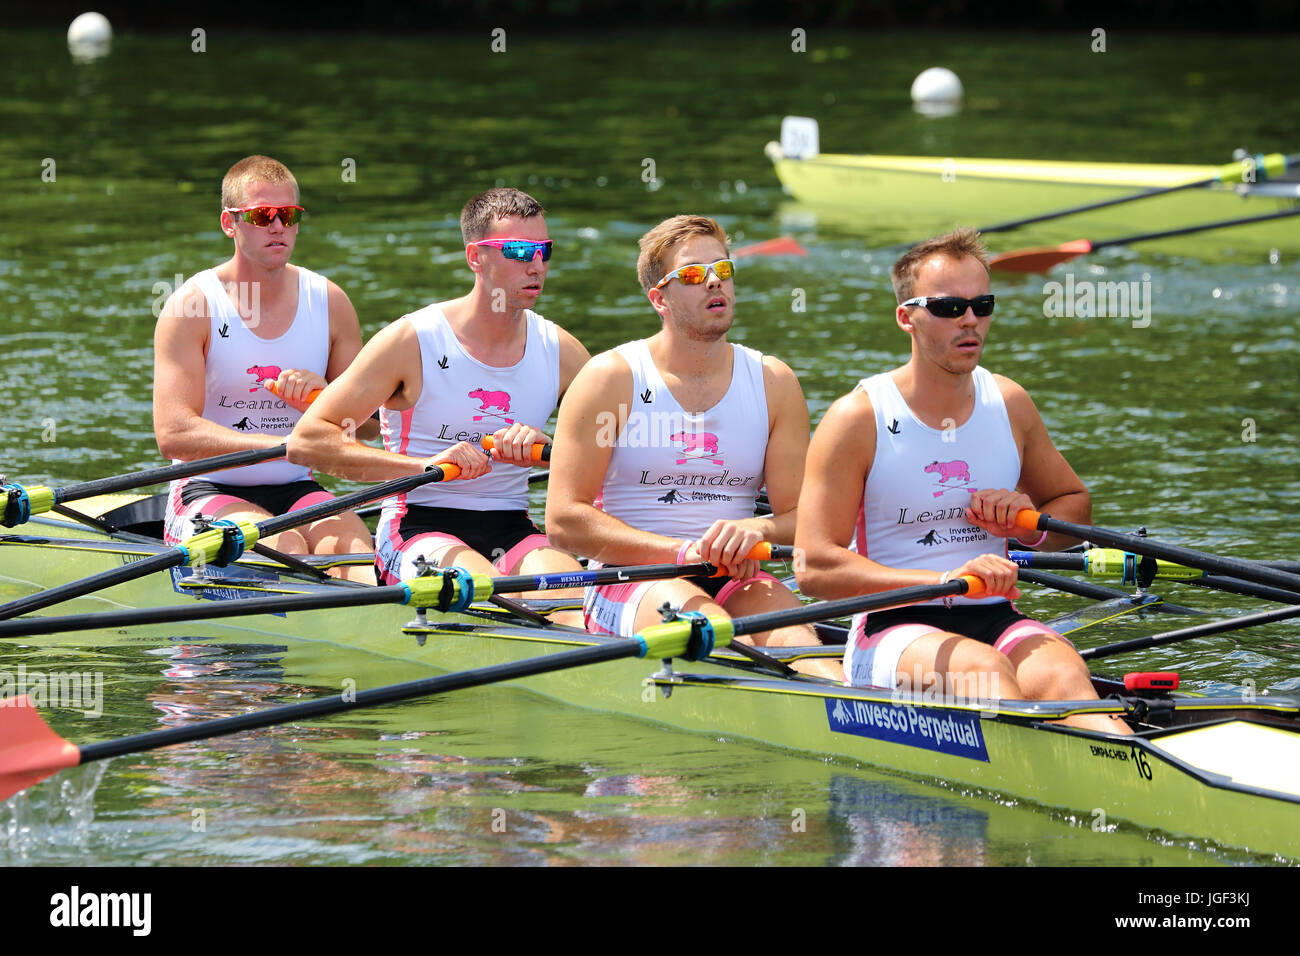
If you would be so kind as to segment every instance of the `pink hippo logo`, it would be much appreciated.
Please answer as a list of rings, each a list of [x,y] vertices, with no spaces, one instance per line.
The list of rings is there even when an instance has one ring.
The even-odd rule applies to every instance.
[[[942,462],[936,460],[924,467],[923,473],[939,475],[939,485],[944,486],[941,490],[933,492],[932,496],[938,498],[949,491],[958,490],[969,490],[973,487],[970,483],[971,479],[968,462],[961,460]],[[947,485],[950,479],[955,480],[957,484]]]
[[[508,392],[499,390],[486,390],[482,388],[477,388],[468,392],[468,397],[478,400],[480,404],[478,410],[484,414],[473,415],[473,421],[477,422],[489,418],[497,418],[509,424],[514,424],[514,420],[504,417],[510,410],[510,396]],[[491,409],[498,409],[494,413]]]
[[[682,456],[676,460],[676,464],[680,465],[693,460],[707,460],[718,466],[722,466],[724,462],[718,457],[718,439],[715,434],[704,432],[694,433],[678,432],[670,435],[669,440],[673,442],[679,442],[683,445],[679,452]]]
[[[922,470],[926,473],[934,473],[940,475],[940,483],[945,483],[951,478],[966,482],[970,482],[969,466],[965,460],[955,460],[947,462],[934,461]]]
[[[254,381],[254,385],[249,389],[250,393],[256,392],[262,387],[263,383],[266,379],[278,379],[282,369],[278,366],[259,366],[255,365],[250,367],[246,370],[247,374],[253,375]]]

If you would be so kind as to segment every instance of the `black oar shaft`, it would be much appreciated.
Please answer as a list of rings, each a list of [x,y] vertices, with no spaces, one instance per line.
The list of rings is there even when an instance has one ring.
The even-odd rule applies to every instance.
[[[54,494],[56,502],[62,503],[151,485],[213,471],[254,464],[283,457],[287,447],[282,444],[270,448],[246,450],[196,461],[167,466],[69,485],[55,490]]]
[[[434,466],[427,471],[403,477],[370,487],[280,516],[257,522],[260,536],[264,538],[312,522],[336,515],[377,499],[402,494],[428,483],[444,480],[441,467]]]
[[[405,603],[410,593],[403,585],[370,588],[335,585],[331,591],[212,602],[203,601],[175,606],[114,610],[82,614],[0,621],[0,638],[223,618],[319,609]],[[714,574],[718,569],[708,562],[686,565],[666,564],[629,567],[613,567],[564,573],[505,576],[492,579],[494,594],[549,590],[586,586]],[[26,602],[19,612],[47,606],[43,601],[45,595],[60,591],[75,597],[82,594],[57,588],[22,600]],[[48,603],[64,599],[56,595]],[[98,583],[86,590],[93,590],[102,585]]]
[[[400,701],[606,661],[636,656],[640,648],[637,641],[628,640],[609,642],[515,662],[470,670],[358,692],[347,696],[340,695],[162,730],[79,747],[81,763],[289,722],[314,718],[355,709]]]
[[[968,589],[967,581],[961,578],[936,585],[921,585],[831,601],[823,601],[792,608],[751,615],[733,620],[733,633],[737,635],[760,633],[778,628],[806,624],[873,610],[922,602],[942,597],[964,594]]]
[[[494,578],[494,590],[501,593],[532,591],[562,588],[696,576],[711,576],[717,573],[717,567],[709,563],[703,562],[687,565],[663,564],[621,567],[615,566],[566,573],[556,572],[538,575],[517,575]],[[789,546],[771,545],[772,560],[783,560],[792,556],[793,549]]]
[[[155,571],[178,566],[185,563],[185,557],[180,550],[168,550],[91,577],[38,592],[32,595],[14,600],[0,606],[0,620],[42,609],[51,605],[76,598],[114,585],[131,581]]]
[[[186,564],[189,559],[182,546],[173,550],[105,572],[0,605],[0,620],[39,609],[144,576],[154,571]],[[442,480],[445,474],[442,468],[434,466],[424,472],[372,486],[342,497],[257,523],[259,538],[264,538],[284,530],[337,514],[376,499],[406,492],[424,484]]]
[[[1210,574],[1197,578],[1186,579],[1185,583],[1194,586],[1286,604],[1300,604],[1300,593],[1245,581],[1232,577]]]
[[[203,620],[326,609],[401,603],[407,592],[402,586],[370,587],[342,587],[318,593],[243,599],[232,601],[204,601],[167,607],[150,607],[0,622],[0,638]]]
[[[1255,626],[1300,617],[1300,606],[1292,606],[1240,617],[1194,626],[1160,634],[1139,638],[1091,649],[1081,651],[1080,656],[1086,660],[1098,659],[1115,655]]]
[[[1190,234],[1230,227],[1257,223],[1300,215],[1300,207],[1273,213],[1194,225],[1179,228],[1100,241],[1090,243],[1092,250]]]
[[[1219,180],[1215,178],[1197,181],[1176,186],[1145,190],[1141,192],[1057,210],[1030,217],[1002,222],[991,226],[980,227],[978,231],[982,234],[1011,231],[1028,225],[1155,197],[1178,191],[1207,186]]]
[[[1199,587],[1288,604],[1300,603],[1300,593],[1257,584],[1226,576],[1204,573],[1198,577],[1174,577],[1180,582]],[[1083,552],[1034,552],[1012,551],[1008,556],[1020,566],[1022,579],[1033,580],[1024,573],[1026,568],[1090,571],[1089,556]],[[1295,569],[1284,562],[1260,562],[1261,566],[1291,571]],[[1156,577],[1161,577],[1161,572],[1157,570]]]
[[[1107,545],[1213,572],[1219,573],[1260,584],[1272,585],[1290,591],[1300,590],[1300,575],[1275,569],[1261,564],[1209,554],[1165,543],[1159,540],[1066,521],[1040,513],[1037,520],[1037,529],[1085,539],[1094,543]]]
[[[1170,194],[1181,191],[1205,188],[1224,181],[1224,171],[1214,176],[1171,186],[1152,188],[1121,196],[1074,206],[980,228],[980,233],[990,233],[1008,231],[1032,224]],[[1285,165],[1290,168],[1300,161],[1300,153],[1285,157]],[[1247,168],[1243,162],[1241,172],[1246,173]],[[1262,167],[1258,172],[1263,173]]]
[[[1033,569],[1023,567],[1018,569],[1018,580],[1036,584],[1078,596],[1101,600],[1132,597],[1127,592],[1086,581],[1077,580]]]

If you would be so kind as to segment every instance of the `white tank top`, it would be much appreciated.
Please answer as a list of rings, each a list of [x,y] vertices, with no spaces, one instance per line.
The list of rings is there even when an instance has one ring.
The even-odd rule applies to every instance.
[[[949,430],[932,429],[913,414],[888,372],[860,381],[858,387],[865,390],[875,411],[876,454],[866,484],[855,537],[856,551],[888,567],[947,571],[983,553],[1006,554],[1006,542],[968,523],[963,515],[973,489],[1014,489],[1019,481],[1020,459],[1002,395],[991,373],[979,367],[974,370],[975,402],[971,417],[959,427]],[[1005,598],[957,599],[955,603],[994,603]]]
[[[511,367],[488,366],[467,354],[436,303],[404,317],[416,330],[422,366],[421,394],[413,407],[403,411],[380,408],[383,442],[387,451],[420,458],[430,457],[462,441],[479,442],[483,436],[517,422],[542,429],[558,405],[560,374],[558,331],[553,323],[531,311],[526,311],[527,339],[523,358]],[[430,484],[398,497],[386,499],[381,520],[388,521],[405,511],[406,504],[483,511],[528,510],[528,469],[506,464],[495,464],[489,474],[472,480]]]
[[[761,353],[733,343],[733,366],[731,384],[720,402],[701,414],[688,414],[673,396],[656,367],[645,339],[619,346],[615,351],[629,363],[633,378],[632,405],[621,433],[617,437],[597,507],[632,527],[672,537],[697,540],[715,520],[752,518],[756,496],[763,483],[769,426]]]
[[[205,366],[205,391],[204,418],[235,430],[287,437],[302,414],[261,386],[264,379],[278,377],[282,368],[306,369],[324,377],[328,366],[330,341],[327,279],[302,267],[297,267],[299,287],[297,312],[287,331],[275,339],[261,338],[248,328],[235,309],[214,269],[199,273],[192,278],[206,297],[210,324],[209,346]],[[310,478],[309,468],[280,460],[200,475],[201,479],[238,486],[284,484]]]

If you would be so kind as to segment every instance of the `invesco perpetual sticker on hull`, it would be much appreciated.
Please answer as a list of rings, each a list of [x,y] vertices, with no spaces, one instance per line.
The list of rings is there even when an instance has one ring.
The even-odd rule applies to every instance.
[[[988,756],[978,715],[949,709],[898,705],[879,701],[827,698],[825,702],[829,727],[832,731],[870,738],[988,762]]]

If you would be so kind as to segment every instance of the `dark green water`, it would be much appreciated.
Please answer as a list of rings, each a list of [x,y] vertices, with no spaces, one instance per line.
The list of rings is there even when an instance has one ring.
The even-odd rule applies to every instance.
[[[563,38],[510,34],[505,53],[491,54],[488,38],[298,37],[291,43],[213,33],[199,55],[186,36],[119,36],[110,59],[74,67],[58,32],[1,35],[0,341],[6,414],[0,417],[3,471],[26,482],[80,480],[157,463],[150,419],[153,307],[176,281],[229,255],[217,225],[219,176],[240,155],[266,151],[296,170],[307,211],[294,260],[335,279],[353,298],[367,336],[409,309],[463,292],[467,282],[456,218],[466,198],[494,184],[518,185],[542,199],[557,249],[540,309],[581,337],[593,353],[656,328],[633,275],[637,235],[664,217],[686,211],[716,215],[740,243],[779,235],[785,199],[762,151],[786,113],[818,117],[825,151],[1220,163],[1236,148],[1297,150],[1293,40],[1112,36],[1107,54],[1091,54],[1079,35],[812,34],[807,54],[792,54],[788,34],[684,34],[650,46],[639,36]],[[1094,833],[1085,821],[980,799],[854,768],[567,710],[509,690],[491,690],[324,723],[146,755],[56,780],[4,809],[3,862],[190,863],[723,863],[1180,864],[1255,858],[1160,841],[1132,829]],[[1057,442],[1093,492],[1096,522],[1241,556],[1297,559],[1300,280],[1294,259],[1226,264],[1158,257],[1137,247],[1093,256],[1075,268],[1080,277],[1152,283],[1152,325],[1135,330],[1126,319],[1044,319],[1042,277],[998,282],[999,309],[985,365],[1020,380],[1034,396]],[[810,221],[796,232],[809,257],[748,262],[739,274],[736,339],[786,359],[800,376],[815,419],[860,377],[900,363],[908,343],[892,324],[887,254],[872,255],[872,234]],[[309,692],[286,679],[273,650],[196,644],[183,637],[111,652],[0,647],[0,667],[96,666],[106,672],[107,714],[93,720],[57,712],[53,721],[76,741],[144,731],[164,720],[224,714]],[[1300,686],[1295,625],[1196,642],[1126,660],[1123,666],[1177,668],[1194,688],[1292,691]],[[907,49],[945,49],[968,89],[967,110],[953,119],[926,120],[911,111],[906,88],[928,62]],[[1208,608],[1251,608],[1249,601],[1174,589],[1172,599]],[[1034,594],[1027,605],[1046,614],[1077,606],[1076,599]],[[807,311],[792,310],[793,290],[805,291]],[[793,811],[806,811],[806,831],[791,829]]]

